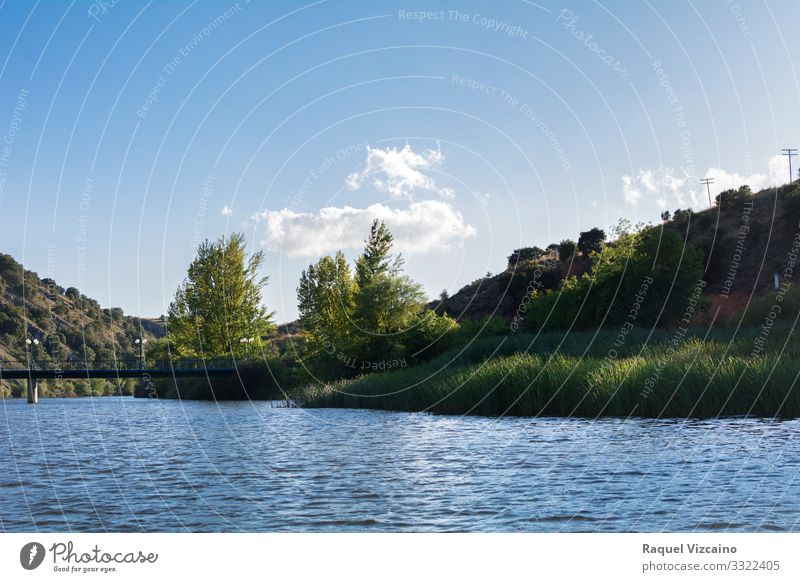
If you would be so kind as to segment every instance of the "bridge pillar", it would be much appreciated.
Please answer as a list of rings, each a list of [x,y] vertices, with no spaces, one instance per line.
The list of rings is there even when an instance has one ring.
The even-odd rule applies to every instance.
[[[37,382],[36,378],[29,377],[28,383],[27,402],[33,404],[38,403],[38,393]]]

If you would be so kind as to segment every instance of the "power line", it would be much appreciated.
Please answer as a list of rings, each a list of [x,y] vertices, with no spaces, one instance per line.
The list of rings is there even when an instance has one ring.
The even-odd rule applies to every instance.
[[[782,155],[788,157],[789,163],[789,183],[793,183],[792,162],[792,157],[797,156],[797,148],[783,148],[782,151]]]
[[[710,184],[714,184],[714,178],[704,178],[700,180],[701,183],[707,186],[707,191],[709,203],[709,206],[712,206],[711,198],[710,193]]]

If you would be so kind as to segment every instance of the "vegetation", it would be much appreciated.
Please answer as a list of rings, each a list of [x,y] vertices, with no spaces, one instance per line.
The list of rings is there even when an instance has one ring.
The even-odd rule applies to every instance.
[[[427,300],[420,286],[402,272],[403,258],[392,254],[393,238],[385,224],[374,221],[363,251],[356,261],[353,274],[342,253],[324,257],[302,272],[298,289],[298,304],[301,326],[305,333],[305,349],[300,358],[316,372],[328,378],[352,375],[357,370],[407,365],[406,358],[425,352],[430,356],[444,345],[443,336],[456,330],[458,326],[449,316],[437,314],[426,307]]]
[[[680,318],[703,276],[703,253],[686,243],[674,231],[666,230],[661,226],[644,228],[630,233],[628,225],[622,224],[616,230],[617,237],[613,244],[601,244],[600,249],[591,252],[592,270],[579,277],[572,276],[563,281],[559,289],[540,291],[534,288],[531,300],[526,310],[526,324],[533,329],[599,328],[624,324],[643,326],[673,324]]]
[[[507,268],[429,303],[421,287],[403,272],[404,259],[393,252],[393,237],[384,223],[375,221],[354,264],[341,252],[321,258],[302,272],[297,290],[300,320],[276,333],[272,314],[262,305],[261,292],[268,280],[260,275],[264,254],[247,255],[243,234],[203,243],[169,309],[167,337],[149,343],[148,358],[185,357],[236,357],[237,373],[227,378],[157,381],[146,388],[124,383],[60,383],[54,389],[70,395],[137,392],[140,396],[215,399],[293,398],[307,406],[350,406],[453,414],[703,416],[723,414],[800,415],[800,399],[792,390],[800,353],[792,332],[800,313],[800,292],[792,284],[794,257],[800,252],[794,235],[800,220],[800,187],[795,183],[754,195],[747,186],[719,194],[716,207],[700,213],[680,209],[663,213],[658,226],[619,224],[608,239],[604,230],[592,228],[573,240],[516,249],[508,258]],[[0,256],[0,295],[8,308],[0,311],[0,349],[45,360],[55,349],[40,342],[26,349],[25,339],[55,338],[56,345],[69,344],[68,357],[94,361],[121,352],[135,358],[135,331],[144,334],[146,320],[127,319],[119,309],[104,310],[74,288],[62,289],[49,279],[40,280],[4,255]],[[76,313],[89,339],[76,344],[67,323]],[[0,386],[2,396],[21,394],[21,385]],[[108,328],[86,323],[87,314],[107,320]]]
[[[452,349],[430,361],[406,369],[305,386],[296,392],[296,399],[308,407],[334,406],[451,414],[588,416],[711,417],[723,415],[800,416],[800,396],[795,388],[800,350],[793,332],[800,313],[800,291],[791,284],[792,271],[786,271],[788,258],[797,251],[793,236],[800,218],[800,188],[794,184],[753,196],[748,187],[723,192],[718,199],[719,208],[699,213],[678,209],[660,225],[633,228],[621,222],[610,242],[599,228],[582,233],[578,244],[565,241],[558,247],[560,268],[541,258],[532,262],[537,268],[528,296],[518,304],[516,317],[531,331],[512,334],[495,325],[466,337],[463,320]],[[724,302],[711,311],[711,302],[729,298],[714,293],[730,274],[730,264],[739,265],[737,284],[744,292],[737,308],[716,320]],[[565,263],[588,261],[583,271],[559,280],[554,286],[543,274],[565,272]],[[494,283],[513,295],[513,278],[505,285],[500,275],[468,286],[468,295]],[[780,289],[772,289],[772,272],[782,274]],[[752,248],[750,256],[741,252],[744,240]],[[463,290],[448,299],[451,306]]]
[[[229,376],[204,376],[165,380],[154,379],[147,385],[137,385],[135,395],[142,398],[178,398],[188,400],[280,400],[288,398],[287,388],[301,384],[303,377],[293,365],[275,357],[270,356],[262,359],[243,359],[234,362],[235,373]]]
[[[40,278],[36,273],[26,270],[9,255],[0,254],[0,361],[28,362],[28,357],[35,366],[57,368],[69,365],[117,362],[134,365],[138,362],[140,353],[136,340],[152,341],[163,332],[160,322],[126,316],[121,308],[103,309],[96,300],[84,295],[75,287],[63,288],[51,278]],[[120,394],[131,394],[135,385],[134,381],[78,380],[40,382],[40,394],[44,396],[70,396]],[[23,381],[3,381],[0,391],[2,397],[21,396],[25,390]]]
[[[588,255],[594,252],[601,252],[603,244],[606,239],[606,233],[601,228],[593,228],[588,231],[580,233],[577,245],[578,250],[584,255]]]
[[[562,262],[566,262],[572,259],[576,251],[577,247],[577,243],[574,240],[566,239],[561,241],[558,245],[558,254],[559,258]]]
[[[512,269],[516,267],[518,263],[534,261],[545,255],[547,251],[535,246],[533,247],[527,247],[514,250],[508,258],[507,268]],[[552,250],[549,246],[547,250]]]
[[[724,210],[733,209],[741,207],[743,204],[752,199],[752,193],[750,187],[745,185],[740,187],[739,189],[731,189],[723,191],[715,197],[715,204]]]
[[[187,277],[178,289],[169,309],[168,320],[168,343],[172,354],[178,357],[213,357],[231,355],[242,357],[252,352],[254,342],[259,346],[263,336],[274,330],[272,316],[261,303],[261,291],[268,279],[257,274],[263,263],[263,252],[259,251],[248,258],[246,251],[246,242],[243,234],[236,233],[227,238],[223,237],[215,242],[205,241],[199,245],[196,258],[189,267]]]
[[[239,232],[212,242],[207,240],[200,244],[195,258],[188,268],[187,277],[179,287],[169,308],[167,335],[148,349],[148,359],[189,358],[218,359],[229,358],[237,362],[236,373],[228,377],[201,377],[153,381],[147,386],[138,386],[136,396],[216,400],[280,398],[280,382],[287,383],[293,366],[285,364],[269,343],[268,338],[275,330],[272,313],[263,306],[261,292],[269,278],[259,275],[265,257],[261,251],[247,256],[245,236]]]
[[[800,393],[794,389],[800,357],[800,346],[792,341],[788,350],[779,355],[784,343],[775,341],[775,347],[757,358],[751,355],[757,332],[708,338],[697,334],[680,335],[666,330],[658,331],[634,330],[624,344],[615,349],[618,333],[553,333],[484,338],[463,351],[453,350],[422,366],[375,376],[366,376],[350,382],[308,386],[296,394],[301,404],[307,407],[343,407],[454,414],[549,416],[577,416],[714,417],[727,415],[800,416]],[[792,332],[786,327],[775,334],[785,338]]]

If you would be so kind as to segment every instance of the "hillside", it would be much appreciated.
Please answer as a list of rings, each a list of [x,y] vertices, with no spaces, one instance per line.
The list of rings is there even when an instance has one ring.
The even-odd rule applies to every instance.
[[[704,251],[706,294],[712,304],[721,308],[717,316],[729,315],[746,304],[751,294],[760,295],[773,288],[775,275],[784,276],[790,253],[798,251],[794,238],[800,235],[800,185],[796,182],[777,188],[772,188],[752,194],[746,186],[719,194],[720,203],[701,212],[680,209],[665,214],[664,226],[679,233],[685,242]],[[590,268],[589,260],[579,251],[567,260],[560,260],[554,243],[546,251],[532,247],[517,250],[509,258],[508,266],[502,273],[478,279],[451,296],[431,303],[430,307],[459,319],[480,320],[493,314],[507,322],[512,320],[524,297],[532,289],[556,289],[565,276],[582,274]],[[525,260],[525,255],[537,257]]]
[[[28,339],[32,356],[36,362],[49,366],[69,362],[107,362],[115,360],[135,360],[139,353],[135,342],[137,338],[154,339],[163,335],[163,325],[160,321],[126,316],[120,308],[103,309],[97,301],[82,294],[74,287],[64,289],[51,279],[41,279],[36,273],[26,270],[9,255],[0,254],[0,360],[25,360]]]

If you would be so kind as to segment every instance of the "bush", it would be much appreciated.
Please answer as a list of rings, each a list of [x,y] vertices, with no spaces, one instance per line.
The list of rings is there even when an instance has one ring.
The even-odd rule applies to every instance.
[[[637,233],[621,234],[617,240],[606,246],[601,254],[593,253],[593,269],[591,274],[567,278],[558,290],[535,291],[527,308],[526,323],[535,329],[565,329],[575,325],[582,329],[626,323],[641,325],[669,324],[683,314],[691,297],[698,294],[697,287],[703,277],[703,253],[691,245],[686,245],[676,232],[659,226],[646,228]]]
[[[560,242],[558,246],[558,252],[559,260],[564,262],[569,261],[573,258],[577,245],[575,241],[569,239],[565,239]]]
[[[715,204],[723,210],[727,210],[740,208],[745,202],[752,199],[752,192],[749,186],[745,185],[736,190],[732,189],[723,191],[715,197]]]
[[[800,185],[793,183],[782,186],[778,190],[778,202],[782,210],[782,215],[787,219],[794,222],[800,218]]]
[[[537,260],[541,258],[545,254],[544,250],[536,246],[532,247],[527,247],[514,250],[508,258],[507,267],[509,269],[515,269],[519,263],[527,262]]]
[[[594,252],[599,252],[603,249],[603,244],[606,239],[606,235],[603,230],[595,227],[585,232],[580,233],[577,245],[578,250],[584,255],[588,255]]]

